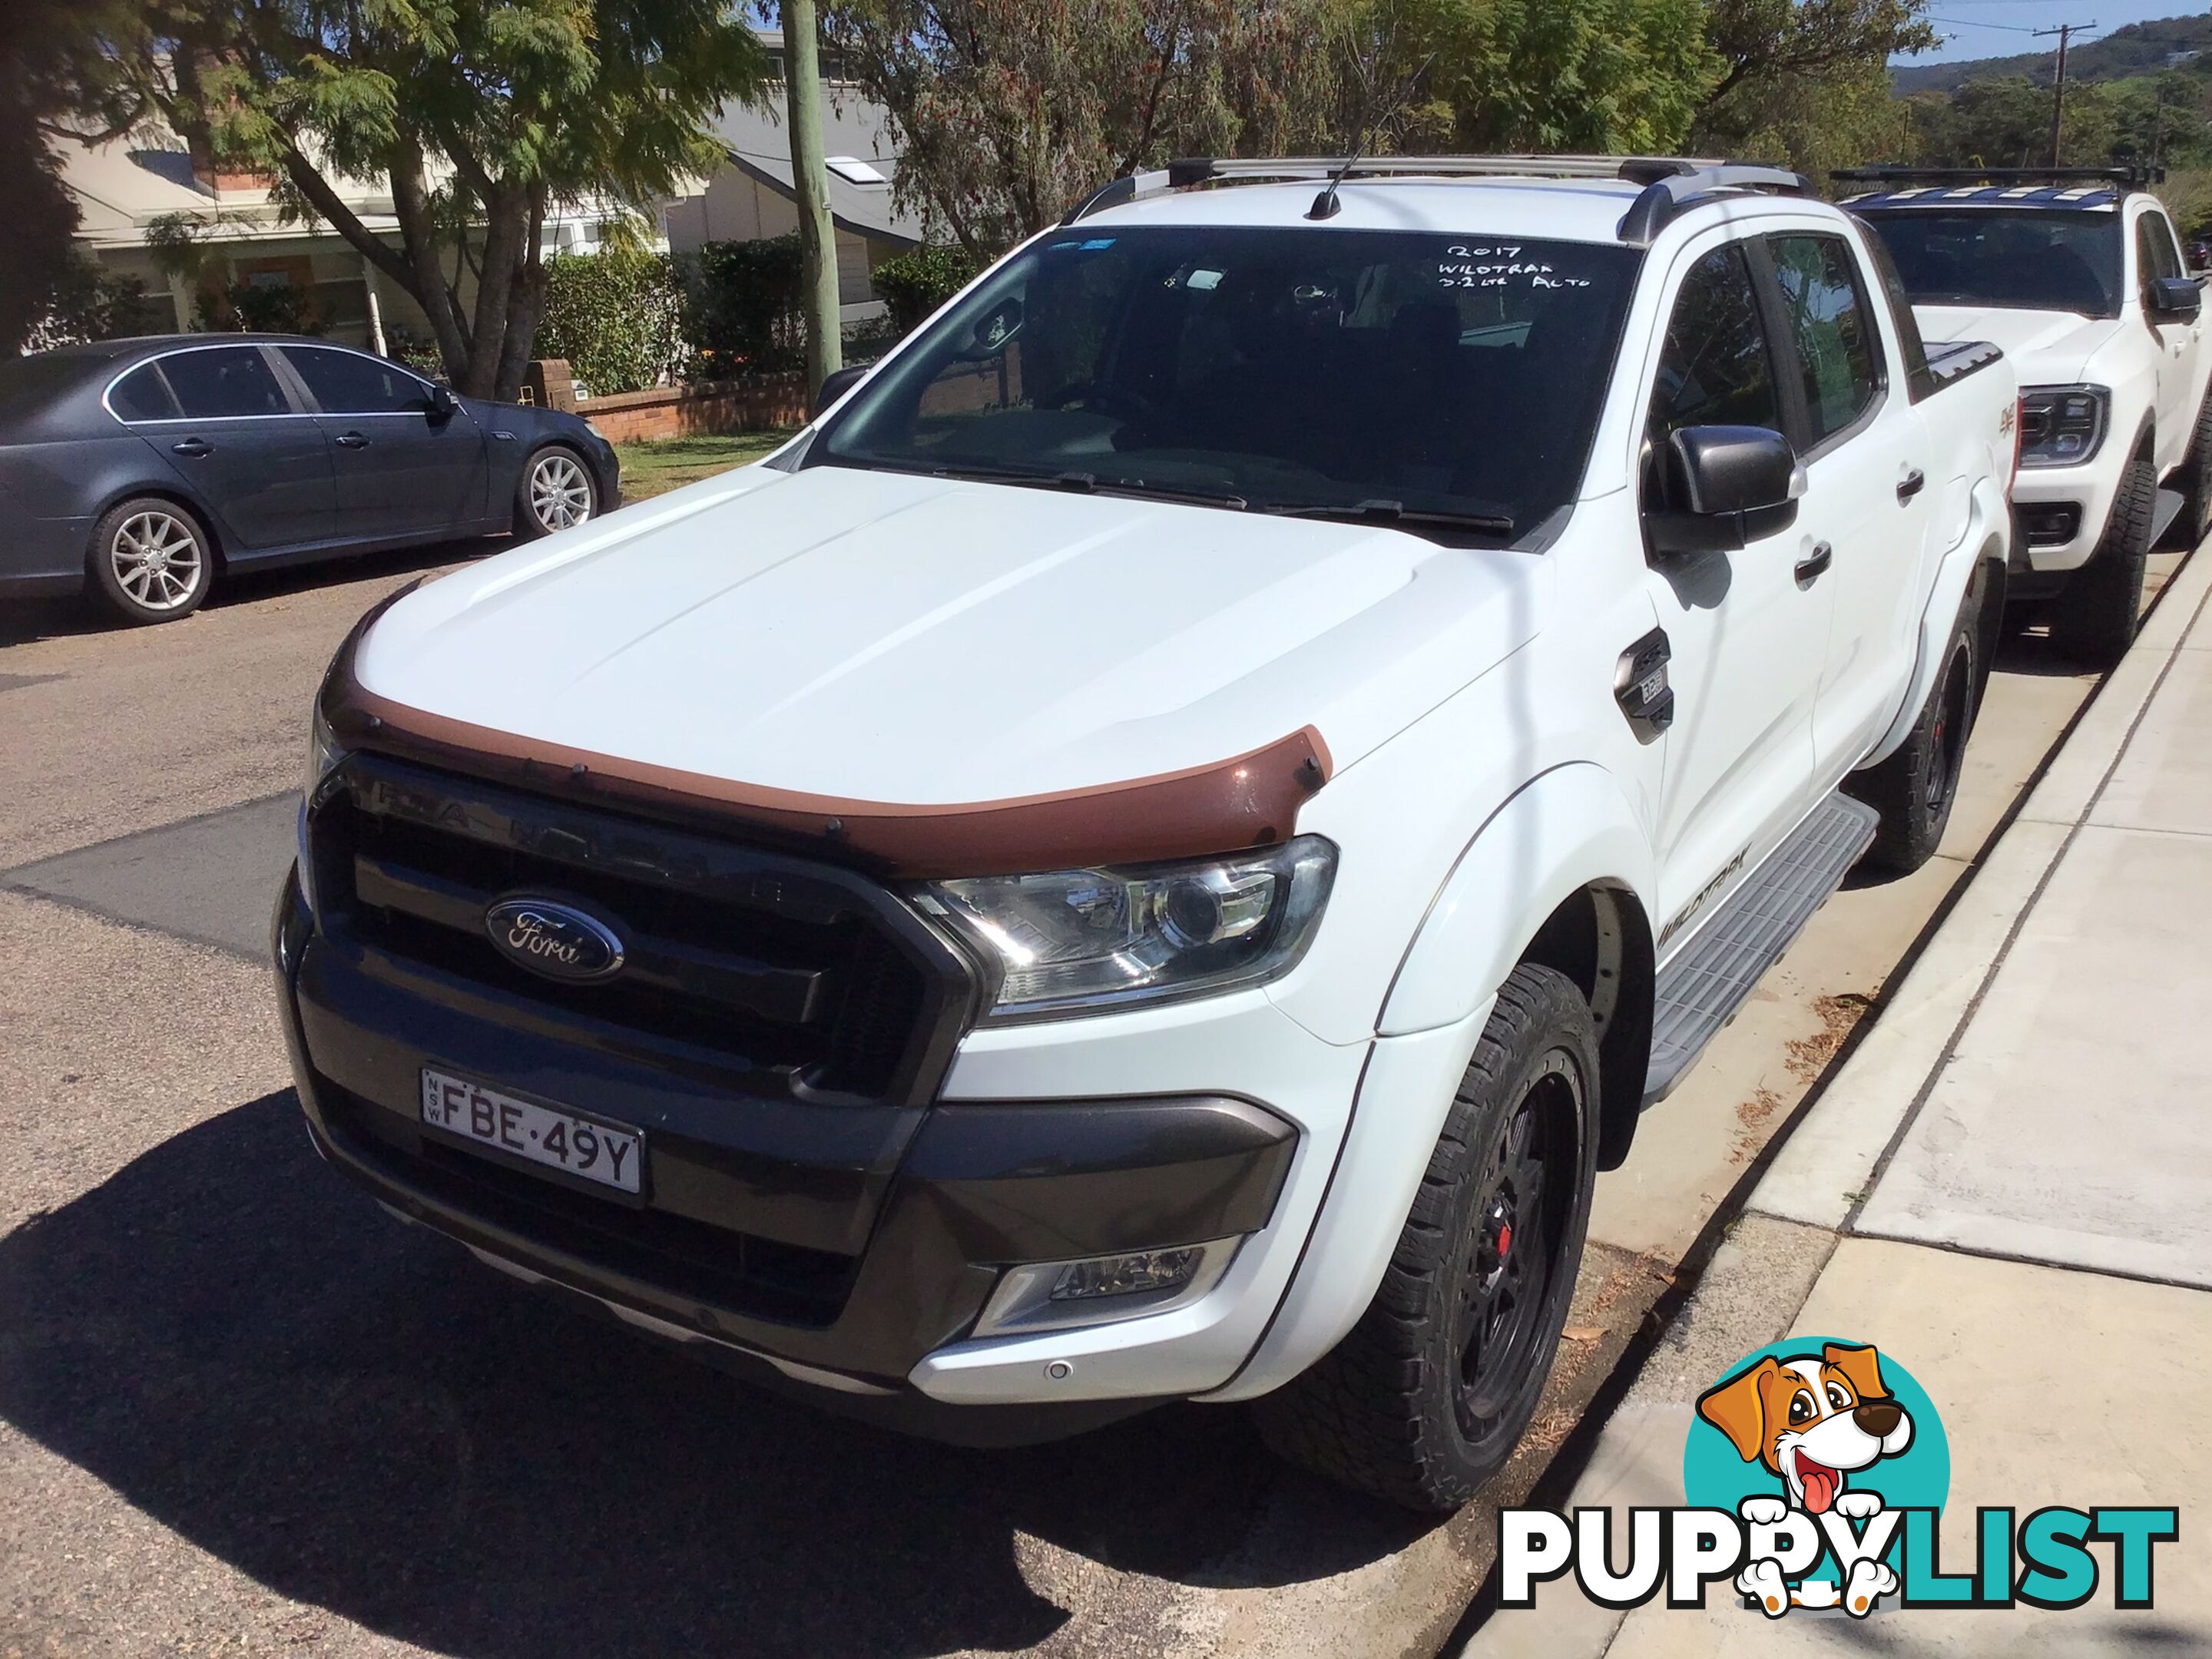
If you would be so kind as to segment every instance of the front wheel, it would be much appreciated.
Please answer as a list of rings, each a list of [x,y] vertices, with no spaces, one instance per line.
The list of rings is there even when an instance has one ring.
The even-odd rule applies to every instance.
[[[1583,1245],[1595,1173],[1598,1058],[1591,1012],[1572,981],[1551,969],[1523,963],[1508,977],[1455,1096],[1381,1287],[1355,1328],[1312,1369],[1255,1407],[1261,1432],[1276,1452],[1336,1481],[1421,1511],[1446,1512],[1464,1504],[1508,1460],[1537,1405],[1566,1316]]]
[[[2048,603],[2052,643],[2063,653],[2099,669],[2116,665],[2134,640],[2156,505],[2156,474],[2147,447],[2130,462],[2100,541],[2088,561],[2069,578],[2065,587]]]
[[[94,588],[112,614],[130,623],[142,625],[177,620],[198,609],[211,586],[214,562],[209,534],[193,514],[174,501],[158,496],[126,500],[104,514],[95,525],[89,556]]]
[[[595,515],[599,507],[598,486],[588,466],[578,453],[556,444],[538,450],[531,458],[518,487],[514,512],[514,531],[520,539],[532,539],[584,524]]]

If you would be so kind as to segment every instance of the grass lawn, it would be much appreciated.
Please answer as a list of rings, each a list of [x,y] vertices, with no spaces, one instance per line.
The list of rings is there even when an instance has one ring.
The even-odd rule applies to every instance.
[[[625,501],[656,495],[763,458],[792,436],[792,428],[721,435],[699,435],[617,445],[621,470],[621,487]]]

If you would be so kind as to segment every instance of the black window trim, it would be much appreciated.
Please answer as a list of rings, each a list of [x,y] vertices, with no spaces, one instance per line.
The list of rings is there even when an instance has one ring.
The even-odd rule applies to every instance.
[[[1766,325],[1771,361],[1786,361],[1793,372],[1778,376],[1782,400],[1792,428],[1788,434],[1801,465],[1811,465],[1870,428],[1888,401],[1891,380],[1887,349],[1878,324],[1871,328],[1871,352],[1875,379],[1875,396],[1849,424],[1814,441],[1812,412],[1804,393],[1803,367],[1791,330],[1770,243],[1783,237],[1832,240],[1844,248],[1861,311],[1872,322],[1872,307],[1863,271],[1848,238],[1832,229],[1794,228],[1765,231],[1746,240],[1747,251]]]
[[[334,418],[422,418],[427,410],[354,410],[326,409],[315,395],[301,371],[291,362],[288,353],[293,350],[324,350],[362,359],[381,369],[394,372],[417,383],[427,406],[434,398],[433,384],[395,362],[337,343],[288,341],[270,348],[282,363],[282,373],[292,384],[295,399],[311,412]]]
[[[103,388],[100,401],[104,410],[125,427],[202,425],[218,421],[313,419],[313,411],[300,406],[301,399],[293,385],[290,368],[264,342],[232,339],[170,348],[137,361],[112,377]],[[161,365],[174,357],[198,352],[243,348],[258,351],[291,408],[285,413],[242,415],[166,416],[129,421],[116,411],[108,398],[117,383],[147,365]],[[161,376],[174,405],[181,410],[182,404],[164,370]]]

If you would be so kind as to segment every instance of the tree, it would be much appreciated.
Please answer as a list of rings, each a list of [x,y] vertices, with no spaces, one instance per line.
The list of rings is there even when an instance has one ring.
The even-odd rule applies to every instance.
[[[1720,66],[1705,35],[1705,0],[1524,0],[1507,6],[1491,0],[1386,0],[1364,7],[1358,25],[1377,84],[1395,90],[1409,71],[1426,61],[1415,94],[1384,135],[1388,147],[1412,151],[1664,153],[1678,147]]]
[[[868,94],[887,107],[902,151],[896,185],[900,198],[977,257],[988,256],[1052,222],[1101,182],[1181,154],[1277,153],[1322,145],[1337,129],[1337,0],[844,0],[827,9],[832,30]]]
[[[541,228],[554,204],[599,198],[638,203],[721,160],[703,128],[726,99],[755,96],[766,76],[766,53],[723,0],[141,0],[151,21],[140,40],[114,42],[108,81],[224,163],[274,174],[278,201],[293,216],[325,220],[422,307],[453,384],[471,394],[511,396],[520,383],[544,297]],[[348,205],[338,183],[347,177],[388,181],[401,246],[392,248]]]
[[[818,391],[826,377],[842,368],[840,285],[822,123],[818,14],[815,0],[784,0],[781,8],[790,155],[805,280],[803,291],[806,321],[806,373],[810,391]]]
[[[1926,0],[1713,0],[1706,32],[1723,68],[1689,136],[1692,148],[1731,154],[1754,154],[1747,147],[1761,136],[1790,147],[1781,158],[1808,166],[1843,165],[1880,155],[1883,138],[1902,143],[1907,128],[1889,93],[1884,67],[1892,57],[1929,50],[1940,38],[1921,16]]]
[[[40,330],[72,331],[91,282],[70,242],[80,215],[63,181],[52,143],[100,137],[119,130],[128,117],[100,92],[102,50],[109,40],[130,36],[136,24],[128,0],[7,0],[0,5],[0,224],[7,227],[8,254],[0,260],[0,349],[13,352]]]

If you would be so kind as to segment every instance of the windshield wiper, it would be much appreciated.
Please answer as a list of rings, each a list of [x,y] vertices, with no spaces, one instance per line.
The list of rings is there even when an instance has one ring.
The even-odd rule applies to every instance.
[[[1372,499],[1349,505],[1272,505],[1262,509],[1272,515],[1398,526],[1431,526],[1504,535],[1512,533],[1515,521],[1508,516],[1437,509],[1407,508],[1400,500]]]
[[[1141,480],[1101,479],[1092,473],[1070,471],[1057,474],[1051,481],[1061,488],[1081,493],[1128,496],[1242,511],[1249,508],[1247,498],[1232,494],[1195,491],[1150,484]]]

